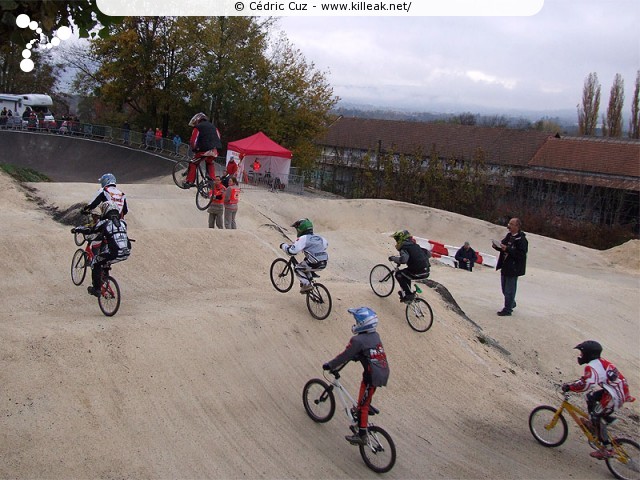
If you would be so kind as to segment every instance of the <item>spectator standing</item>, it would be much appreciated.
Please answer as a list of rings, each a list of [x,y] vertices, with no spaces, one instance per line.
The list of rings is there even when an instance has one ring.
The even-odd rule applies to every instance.
[[[224,197],[226,188],[222,185],[220,176],[215,176],[212,191],[212,202],[207,211],[209,212],[208,225],[209,228],[217,228],[221,229],[224,228],[223,222],[224,208]]]
[[[153,130],[150,126],[149,128],[146,132],[145,139],[145,144],[147,149],[151,148],[153,146],[154,138],[154,132]]]
[[[458,263],[458,268],[464,269],[470,271],[472,271],[474,265],[477,261],[477,255],[474,249],[471,248],[469,242],[465,242],[463,246],[456,252],[455,257]]]
[[[155,145],[157,150],[161,150],[162,148],[162,131],[158,128],[156,128],[155,133]]]
[[[237,227],[235,218],[238,208],[238,202],[240,193],[240,189],[238,186],[238,181],[235,176],[231,176],[229,180],[229,186],[226,188],[224,196],[224,223],[225,229],[236,229]]]
[[[518,276],[525,276],[528,247],[528,241],[525,234],[521,229],[521,221],[517,218],[511,218],[507,226],[508,232],[504,239],[499,243],[494,240],[492,245],[494,249],[500,252],[496,267],[496,270],[501,270],[501,286],[504,297],[504,305],[503,309],[497,312],[497,316],[510,316],[513,310],[516,306],[516,295]]]
[[[7,110],[5,106],[0,113],[0,126],[5,126],[7,123],[7,118],[8,120],[7,114]]]
[[[123,142],[125,145],[129,145],[130,139],[130,125],[128,121],[123,122],[122,130],[123,138]]]
[[[179,149],[182,142],[182,140],[180,136],[176,133],[173,138],[173,142],[175,151],[175,154],[178,155],[179,153]]]

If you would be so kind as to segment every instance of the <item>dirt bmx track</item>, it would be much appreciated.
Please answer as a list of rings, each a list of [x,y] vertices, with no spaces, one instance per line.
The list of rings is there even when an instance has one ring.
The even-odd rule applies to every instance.
[[[301,389],[309,378],[321,376],[321,364],[343,349],[350,335],[349,306],[368,305],[379,313],[381,333],[392,368],[389,386],[377,392],[373,402],[383,412],[373,420],[392,434],[399,454],[395,468],[383,477],[409,479],[602,479],[610,476],[604,464],[588,457],[589,449],[573,427],[567,442],[555,450],[536,444],[527,427],[528,412],[541,403],[558,404],[551,383],[576,378],[580,373],[572,347],[588,337],[602,341],[607,356],[626,374],[637,397],[640,393],[639,241],[603,253],[531,234],[527,275],[519,283],[518,306],[513,317],[496,317],[501,301],[498,273],[482,266],[469,273],[433,263],[431,278],[447,288],[473,324],[457,314],[432,289],[423,289],[437,316],[432,330],[422,335],[409,329],[395,295],[384,300],[374,296],[368,284],[368,271],[392,252],[391,231],[405,227],[417,235],[461,245],[466,239],[480,251],[488,251],[490,240],[504,236],[504,227],[429,208],[385,200],[351,200],[253,190],[242,192],[237,231],[207,229],[206,213],[195,210],[193,191],[177,190],[169,176],[172,163],[137,150],[56,137],[40,146],[36,135],[0,132],[0,143],[5,159],[47,173],[55,182],[26,185],[32,192],[0,173],[0,478],[51,479],[375,478],[343,436],[349,432],[339,416],[324,425],[315,424],[303,412]],[[69,277],[70,260],[75,248],[68,226],[55,222],[35,199],[60,209],[91,199],[97,189],[96,179],[107,170],[115,173],[130,202],[129,232],[136,240],[131,258],[112,269],[122,288],[122,305],[115,318],[104,317],[84,286],[75,287]],[[320,279],[330,290],[334,303],[332,314],[324,322],[311,319],[300,293],[278,294],[269,283],[269,267],[284,239],[273,225],[285,227],[306,215],[330,242],[330,264]],[[622,429],[638,438],[638,402],[623,410]],[[353,363],[342,372],[345,385],[355,393],[361,368]]]

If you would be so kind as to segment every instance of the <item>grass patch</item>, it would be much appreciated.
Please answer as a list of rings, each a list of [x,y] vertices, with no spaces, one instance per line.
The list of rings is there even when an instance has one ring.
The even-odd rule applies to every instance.
[[[21,167],[10,164],[4,163],[0,163],[0,169],[15,179],[20,182],[51,182],[51,179],[45,175],[30,168],[25,167]]]

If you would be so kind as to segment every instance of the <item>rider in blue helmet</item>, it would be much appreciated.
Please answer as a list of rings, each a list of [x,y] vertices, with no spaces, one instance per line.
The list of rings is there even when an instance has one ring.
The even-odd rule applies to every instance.
[[[377,387],[386,385],[389,377],[389,368],[385,352],[379,334],[377,333],[378,317],[375,311],[367,307],[347,309],[349,313],[354,317],[355,323],[352,327],[352,331],[355,335],[351,338],[344,351],[333,359],[323,365],[323,369],[332,371],[339,369],[350,361],[359,361],[364,369],[358,399],[358,431],[345,437],[352,445],[365,445],[367,432],[369,409],[373,395]]]
[[[128,208],[125,194],[117,188],[115,175],[111,173],[104,173],[98,180],[101,186],[101,188],[94,199],[82,209],[84,213],[87,213],[100,205],[104,202],[114,202],[117,206],[122,219],[128,211]]]

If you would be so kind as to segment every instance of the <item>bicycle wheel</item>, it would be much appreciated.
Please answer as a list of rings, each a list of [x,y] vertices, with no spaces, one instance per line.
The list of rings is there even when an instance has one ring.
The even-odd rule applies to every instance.
[[[212,201],[212,196],[211,187],[208,181],[201,181],[197,187],[196,200],[196,205],[198,209],[202,211],[207,209],[210,205]]]
[[[368,438],[367,445],[360,445],[359,448],[361,456],[365,464],[372,470],[377,473],[384,473],[390,471],[394,465],[396,460],[396,450],[395,445],[391,437],[385,430],[378,426],[370,425],[368,428]]]
[[[640,479],[640,445],[632,440],[624,438],[616,438],[614,441],[616,456],[612,458],[605,459],[608,468],[615,477],[621,480],[636,480]]]
[[[378,264],[373,267],[370,273],[370,286],[375,294],[380,297],[388,297],[393,292],[395,285],[395,279],[392,270],[387,266],[383,264]]]
[[[71,266],[71,274],[72,282],[76,285],[81,285],[85,278],[88,266],[88,260],[86,252],[82,249],[77,249],[73,256]]]
[[[293,268],[291,268],[290,262],[282,258],[277,258],[272,263],[270,269],[270,277],[273,285],[276,290],[282,293],[286,293],[292,288],[294,281],[294,275]]]
[[[307,413],[312,420],[318,423],[324,423],[329,421],[334,415],[336,406],[335,397],[331,387],[324,381],[320,379],[311,379],[304,385],[302,398],[304,407]]]
[[[428,302],[421,298],[416,297],[413,301],[406,306],[406,319],[412,329],[418,332],[425,332],[429,330],[433,323],[433,318],[434,318],[432,309]]]
[[[556,447],[564,443],[568,435],[568,427],[565,418],[560,414],[554,423],[553,420],[558,409],[550,406],[543,405],[534,408],[529,417],[529,427],[532,434],[539,443],[546,447]]]
[[[307,307],[310,313],[315,319],[322,320],[328,317],[331,311],[332,301],[329,291],[325,286],[319,283],[315,283],[312,290],[306,294],[306,299]]]
[[[82,246],[84,243],[86,239],[85,234],[80,232],[75,231],[74,234],[74,241],[77,246]]]
[[[98,298],[98,302],[101,310],[105,316],[112,316],[116,314],[119,308],[121,299],[119,286],[114,277],[108,276],[101,286],[100,296]]]
[[[173,178],[175,185],[182,189],[185,189],[184,184],[186,180],[187,171],[189,166],[190,162],[186,160],[182,160],[177,162],[174,166],[172,173]]]

